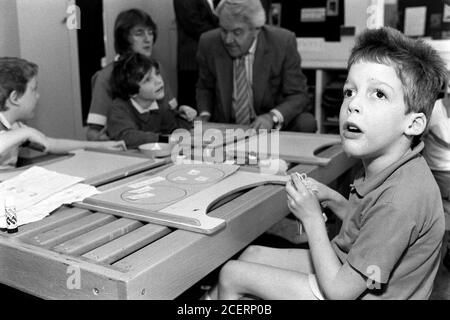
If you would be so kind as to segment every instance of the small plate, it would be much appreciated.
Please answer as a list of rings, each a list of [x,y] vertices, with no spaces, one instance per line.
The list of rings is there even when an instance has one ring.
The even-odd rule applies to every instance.
[[[152,158],[155,157],[165,157],[170,156],[173,146],[172,144],[166,143],[161,143],[157,142],[159,143],[149,143],[143,144],[138,146],[138,149],[145,155]]]

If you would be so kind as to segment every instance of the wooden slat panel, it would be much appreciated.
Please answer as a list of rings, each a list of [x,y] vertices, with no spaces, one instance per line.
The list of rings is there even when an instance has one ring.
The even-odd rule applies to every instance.
[[[104,245],[84,254],[83,257],[98,262],[109,264],[114,262],[160,238],[170,233],[170,229],[166,227],[150,224],[146,224],[140,228]]]
[[[62,207],[59,209],[50,216],[36,222],[24,225],[19,227],[19,232],[15,234],[15,238],[19,238],[23,241],[27,241],[27,239],[34,235],[38,233],[43,233],[47,231],[55,228],[69,223],[73,221],[84,217],[92,213],[90,211],[83,209],[70,208],[66,207]]]
[[[0,237],[0,278],[2,283],[45,299],[124,299],[126,295],[126,283],[122,280],[123,273],[108,267],[82,261],[74,257],[70,257],[18,241],[13,241]]]
[[[244,247],[289,212],[285,201],[286,197],[285,192],[280,192],[283,187],[279,186],[266,186],[256,188],[215,210],[211,215],[218,216],[227,220],[227,228],[211,236],[182,230],[175,231],[161,239],[126,257],[112,265],[121,269],[129,279],[128,294],[127,299],[172,299],[193,285]]]
[[[108,223],[116,219],[114,216],[106,214],[100,213],[94,213],[81,219],[72,222],[63,226],[53,229],[41,234],[37,235],[31,239],[34,243],[43,246],[48,247],[53,246],[57,244],[79,235],[90,231],[100,226]]]
[[[143,224],[136,220],[122,218],[114,221],[110,223],[74,238],[67,241],[53,248],[54,251],[67,254],[78,255],[85,253],[106,243],[142,226]]]

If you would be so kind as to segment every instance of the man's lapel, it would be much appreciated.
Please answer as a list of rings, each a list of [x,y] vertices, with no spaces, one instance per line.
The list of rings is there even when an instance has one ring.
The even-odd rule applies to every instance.
[[[217,59],[215,60],[216,66],[219,91],[221,95],[220,98],[225,118],[229,122],[231,118],[232,99],[233,89],[233,65],[231,57],[227,53],[225,48],[221,45],[218,49],[217,55]]]
[[[262,105],[263,96],[266,89],[270,74],[271,61],[270,52],[269,48],[267,46],[266,35],[265,31],[263,27],[259,33],[258,38],[257,46],[256,48],[253,66],[253,89],[254,109],[257,114],[259,114],[259,110]]]

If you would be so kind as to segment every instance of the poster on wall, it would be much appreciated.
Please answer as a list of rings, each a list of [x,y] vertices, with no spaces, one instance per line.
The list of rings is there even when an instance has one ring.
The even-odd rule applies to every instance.
[[[272,3],[270,8],[269,19],[269,24],[280,27],[281,25],[281,13],[282,7],[281,3]]]
[[[445,23],[449,23],[450,21],[450,4],[444,4],[443,15],[443,19],[441,20]]]
[[[404,32],[405,35],[415,37],[415,36],[419,37],[423,37],[425,34],[426,19],[426,15],[427,7],[425,6],[418,7],[410,7],[405,9]]]

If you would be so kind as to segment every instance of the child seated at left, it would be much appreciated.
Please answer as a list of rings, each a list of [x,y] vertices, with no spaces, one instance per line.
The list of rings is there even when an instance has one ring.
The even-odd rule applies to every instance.
[[[124,140],[128,148],[135,148],[142,144],[153,142],[165,142],[173,131],[178,128],[190,129],[197,114],[194,108],[186,106],[180,109],[172,109],[165,99],[164,82],[159,71],[159,65],[153,58],[137,53],[130,53],[115,63],[111,78],[111,85],[114,98],[113,104],[109,112],[107,122],[108,134],[111,138]]]
[[[58,139],[48,137],[41,132],[22,123],[33,118],[36,106],[39,99],[37,75],[38,73],[38,65],[23,59],[14,57],[0,57],[0,168],[8,168],[15,167],[21,150],[21,146],[29,145],[34,146],[41,151],[52,153],[64,153],[68,151],[90,147],[95,148],[122,150],[126,149],[125,145],[123,141],[109,141],[105,142],[95,141],[84,141],[68,139]]]

